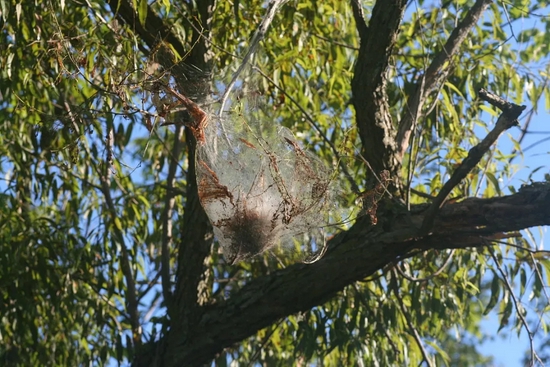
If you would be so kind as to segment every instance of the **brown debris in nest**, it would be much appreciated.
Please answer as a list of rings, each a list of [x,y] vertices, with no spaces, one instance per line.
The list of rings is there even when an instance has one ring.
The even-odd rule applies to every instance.
[[[226,237],[230,238],[230,244],[224,248],[225,255],[229,263],[231,264],[251,258],[268,250],[276,245],[278,231],[274,228],[272,219],[259,211],[261,210],[248,209],[245,202],[236,212],[234,216],[214,225],[220,228]]]
[[[376,225],[378,221],[377,215],[378,203],[383,197],[391,180],[390,175],[388,171],[385,170],[380,173],[379,181],[373,189],[365,192],[361,197],[363,204],[365,212],[369,217],[371,221],[372,225]]]
[[[189,125],[187,125],[193,134],[195,138],[199,144],[204,144],[206,140],[205,138],[204,131],[208,124],[208,115],[193,101],[177,91],[170,87],[166,87],[166,90],[175,97],[180,103],[184,105],[192,119]]]
[[[219,179],[216,174],[203,160],[198,161],[199,165],[203,167],[207,174],[201,177],[200,181],[198,183],[198,193],[200,202],[202,203],[219,199],[228,198],[233,205],[233,196],[225,185],[220,184]]]

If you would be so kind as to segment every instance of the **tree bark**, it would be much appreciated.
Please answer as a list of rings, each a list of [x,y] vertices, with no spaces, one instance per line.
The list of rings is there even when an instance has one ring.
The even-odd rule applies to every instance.
[[[353,0],[352,4],[356,25],[361,41],[351,85],[353,96],[353,103],[356,114],[356,122],[359,132],[363,149],[363,155],[374,171],[373,174],[378,174],[384,170],[388,171],[393,178],[397,177],[400,165],[397,155],[397,147],[395,137],[396,133],[390,113],[386,88],[386,76],[390,58],[397,36],[407,2],[406,0],[377,1],[373,9],[368,28],[363,17],[362,6],[358,0]],[[372,180],[371,184],[377,181]]]
[[[282,318],[295,313],[308,310],[329,300],[347,286],[420,251],[459,248],[483,247],[494,238],[502,237],[502,232],[515,231],[534,226],[550,225],[550,183],[536,183],[522,188],[514,195],[488,199],[469,198],[461,202],[448,204],[441,208],[432,233],[422,239],[415,236],[424,218],[424,206],[413,207],[410,213],[395,207],[384,214],[384,218],[392,218],[384,224],[393,223],[389,232],[378,226],[372,227],[366,217],[360,218],[350,230],[335,237],[330,244],[331,250],[320,260],[312,265],[296,264],[258,279],[254,279],[223,303],[199,307],[196,316],[199,320],[194,330],[190,330],[192,337],[186,338],[181,334],[178,343],[170,345],[173,365],[200,366],[210,361],[226,347],[233,345]]]

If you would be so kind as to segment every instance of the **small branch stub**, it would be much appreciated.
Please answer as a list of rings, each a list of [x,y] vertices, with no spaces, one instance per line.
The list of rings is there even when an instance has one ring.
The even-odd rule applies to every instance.
[[[438,211],[444,204],[448,196],[451,192],[469,173],[481,160],[483,156],[490,148],[504,131],[518,124],[517,118],[521,115],[526,106],[521,106],[508,102],[500,97],[482,88],[478,91],[479,98],[487,102],[503,111],[496,122],[495,126],[481,142],[470,149],[468,155],[453,173],[450,178],[443,186],[441,190],[426,212],[419,234],[423,236],[428,234],[433,226]]]
[[[483,88],[479,88],[478,95],[480,99],[485,101],[501,110],[504,114],[508,114],[510,119],[517,125],[517,119],[526,107],[525,105],[520,106],[509,102],[505,100],[499,96],[492,93],[488,91]]]

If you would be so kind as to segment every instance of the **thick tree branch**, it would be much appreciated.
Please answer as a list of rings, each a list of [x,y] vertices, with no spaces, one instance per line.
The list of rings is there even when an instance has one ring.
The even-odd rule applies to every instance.
[[[428,213],[416,210],[409,213],[404,208],[397,213],[385,212],[384,216],[391,225],[370,226],[367,216],[361,219],[348,231],[335,236],[330,242],[330,251],[325,257],[312,265],[296,264],[261,278],[253,279],[241,289],[234,292],[228,300],[214,305],[202,305],[198,293],[199,285],[203,279],[212,237],[211,226],[198,199],[195,178],[194,156],[195,140],[188,130],[186,134],[189,160],[187,196],[181,241],[178,250],[178,267],[172,305],[176,312],[170,317],[170,330],[159,343],[163,366],[204,365],[223,349],[252,335],[259,330],[293,313],[308,310],[330,299],[347,286],[417,252],[432,249],[461,248],[487,245],[486,241],[503,231],[516,230],[537,225],[550,224],[550,185],[542,184],[521,188],[517,194],[505,197],[489,199],[474,198],[443,206],[444,199],[429,209],[438,213],[437,218],[426,219]],[[387,99],[385,75],[407,1],[401,0],[377,1],[367,28],[359,1],[351,0],[361,42],[352,85],[353,101],[364,155],[375,171],[389,170],[393,176],[397,175],[400,160]],[[162,40],[169,42],[181,56],[185,54],[185,47],[169,30],[153,12],[149,11],[145,24],[141,26],[130,2],[126,0],[110,0],[112,10],[129,24],[152,50]],[[188,62],[208,71],[207,50],[203,35],[195,31],[193,38],[197,44],[191,51]],[[425,81],[436,85],[444,62],[456,52],[457,45],[444,49],[443,61],[426,72]],[[191,19],[206,28],[213,1],[197,2],[198,14]],[[431,235],[424,238],[418,238],[418,229],[423,223],[430,228],[434,225]],[[137,356],[137,363],[150,361],[151,353],[146,352]],[[174,60],[160,60],[165,68],[173,67]],[[178,80],[180,89],[185,89],[187,81]],[[476,5],[491,2],[479,0]],[[455,36],[462,43],[463,36]],[[421,90],[430,90],[426,84]],[[370,33],[369,28],[378,30]]]
[[[363,147],[363,155],[376,173],[386,170],[390,172],[392,178],[397,176],[399,164],[396,158],[397,147],[395,143],[395,134],[389,109],[386,87],[386,74],[388,67],[388,61],[397,38],[400,23],[402,19],[407,2],[406,0],[378,0],[373,9],[368,28],[365,24],[361,5],[359,1],[353,0],[352,5],[354,16],[361,41],[352,82],[353,103],[356,113],[356,120]],[[368,31],[373,28],[376,32]]]
[[[187,142],[190,146],[189,151],[189,162],[188,177],[193,178],[188,180],[187,187],[188,192],[183,221],[183,231],[181,241],[178,247],[178,267],[176,277],[176,286],[173,299],[175,314],[171,321],[171,326],[164,355],[164,366],[183,365],[185,364],[174,364],[174,356],[180,353],[177,345],[191,337],[191,330],[199,320],[200,316],[199,297],[198,291],[205,269],[204,259],[210,254],[213,237],[211,225],[198,199],[195,175],[195,140],[191,134],[187,133]]]
[[[483,12],[494,1],[490,0],[477,0],[473,7],[470,9],[462,21],[458,24],[449,37],[442,50],[436,55],[424,74],[420,79],[421,82],[417,85],[414,93],[408,98],[402,118],[399,124],[399,129],[396,137],[399,161],[401,161],[409,145],[409,139],[417,119],[427,96],[439,85],[446,79],[450,69],[445,67],[449,62],[457,53],[460,47],[470,31],[477,23]]]
[[[367,224],[368,218],[361,219],[350,230],[335,237],[331,242],[331,251],[322,259],[311,265],[297,264],[258,279],[254,279],[225,302],[202,308],[202,313],[191,338],[179,340],[179,344],[173,346],[180,352],[175,357],[175,365],[199,365],[206,363],[224,348],[244,339],[281,318],[294,313],[307,310],[330,299],[346,286],[373,274],[388,265],[410,256],[418,250],[475,247],[486,246],[486,239],[505,231],[513,231],[539,225],[550,225],[550,184],[540,183],[521,188],[517,194],[491,199],[470,198],[458,203],[449,204],[440,209],[432,235],[422,239],[416,238],[416,228],[424,219],[424,213],[413,208],[411,213],[401,212],[396,228],[385,232],[375,232]]]
[[[495,95],[483,89],[479,90],[479,97],[503,111],[498,120],[495,126],[484,139],[470,150],[467,156],[453,173],[449,180],[445,183],[428,210],[425,218],[420,230],[420,235],[426,235],[431,229],[437,213],[439,209],[444,203],[450,193],[468,174],[480,161],[484,155],[496,141],[501,134],[506,130],[517,125],[517,118],[527,106],[521,106],[510,103]]]
[[[165,366],[178,366],[175,356],[179,355],[178,345],[184,340],[189,340],[200,318],[200,304],[204,303],[204,295],[200,292],[209,288],[207,281],[208,266],[207,262],[213,239],[212,228],[210,222],[199,201],[196,179],[195,155],[197,142],[190,129],[186,128],[186,140],[188,151],[187,191],[185,210],[182,225],[181,241],[178,246],[178,265],[176,275],[176,286],[174,294],[174,306],[177,310],[177,316],[171,319],[171,324],[163,360]],[[182,69],[183,75],[179,75],[180,71],[172,70],[181,90],[192,94],[196,103],[203,103],[208,96],[210,84],[208,79],[210,75],[211,63],[208,59],[208,47],[205,40],[208,38],[211,13],[214,4],[213,0],[197,2],[196,14],[191,19],[193,27],[193,48],[185,61],[201,70],[202,74],[185,75],[186,71]],[[201,34],[196,30],[202,29]]]
[[[175,360],[173,356],[180,353],[174,346],[190,338],[189,330],[194,328],[199,319],[200,300],[199,285],[204,281],[206,268],[205,262],[210,252],[213,238],[211,225],[199,201],[195,173],[195,139],[187,127],[185,136],[188,150],[188,158],[187,182],[185,210],[182,222],[182,234],[178,246],[178,255],[175,291],[171,297],[168,291],[169,283],[167,247],[171,231],[163,232],[163,290],[169,304],[170,316],[170,332],[163,341],[162,359],[164,365],[173,365]],[[211,13],[214,5],[214,0],[198,1],[195,9],[190,7],[189,21],[192,29],[192,47],[186,47],[153,10],[149,8],[144,25],[140,24],[137,13],[129,0],[107,0],[114,14],[128,24],[150,49],[155,49],[160,42],[167,43],[180,55],[174,55],[170,49],[164,47],[158,48],[160,54],[158,58],[165,70],[170,70],[181,91],[193,97],[197,103],[202,103],[207,97],[209,90],[209,71],[211,67],[208,57],[208,48],[205,42],[208,37]],[[172,202],[168,198],[165,219],[169,220]],[[176,62],[186,54],[185,64]],[[165,220],[164,229],[169,230]]]
[[[113,13],[116,16],[121,18],[125,23],[129,25],[135,34],[148,46],[150,50],[154,49],[158,43],[164,41],[172,45],[172,46],[181,57],[186,54],[186,49],[177,36],[170,31],[170,27],[164,23],[161,17],[157,16],[155,12],[149,7],[148,8],[146,20],[142,26],[139,20],[138,15],[134,9],[131,1],[123,0],[107,0],[107,4],[109,4]]]

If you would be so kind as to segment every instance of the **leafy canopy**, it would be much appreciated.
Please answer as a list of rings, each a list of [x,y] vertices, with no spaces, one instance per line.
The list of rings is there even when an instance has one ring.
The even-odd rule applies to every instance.
[[[183,129],[160,126],[161,122],[183,121],[182,114],[166,108],[156,86],[174,83],[193,92],[192,80],[212,68],[215,82],[221,83],[238,65],[250,36],[264,14],[265,7],[258,1],[218,1],[209,24],[204,23],[192,4],[184,1],[131,2],[138,15],[134,25],[121,22],[119,15],[125,8],[104,2],[0,0],[0,175],[0,360],[12,365],[102,365],[110,361],[129,362],[171,329],[161,282],[163,266],[169,265],[169,282],[177,281],[176,260],[182,237],[191,228],[183,219],[193,173]],[[298,361],[350,366],[360,360],[366,365],[416,365],[424,359],[423,347],[443,365],[472,365],[489,361],[474,346],[485,337],[479,323],[486,314],[496,314],[502,329],[519,333],[528,325],[546,330],[550,258],[536,250],[534,237],[503,239],[503,246],[425,252],[346,288],[337,297],[307,312],[290,316],[227,349],[215,359],[220,366],[231,360],[283,366]],[[451,172],[490,129],[499,113],[476,99],[480,86],[519,104],[529,104],[532,110],[523,122],[528,130],[530,117],[541,107],[550,108],[548,85],[549,24],[544,1],[515,0],[492,3],[457,52],[441,69],[449,75],[430,93],[400,171],[407,205],[427,203],[426,194],[435,195]],[[291,129],[303,144],[337,172],[351,206],[365,187],[365,177],[373,175],[360,157],[362,149],[352,106],[351,82],[360,42],[350,4],[340,0],[318,1],[291,1],[276,15],[255,62],[266,76],[256,88],[277,122]],[[407,108],[407,100],[435,55],[439,52],[473,1],[415,2],[408,4],[386,76],[390,113],[397,124]],[[203,284],[201,303],[221,303],[253,279],[290,264],[294,259],[267,255],[232,267],[223,261],[214,242]],[[515,190],[504,186],[518,170],[511,158],[521,154],[520,141],[510,135],[511,146],[498,144],[452,193],[453,197],[495,197]],[[138,32],[154,15],[179,39],[180,45],[159,34]],[[206,44],[208,62],[195,69],[185,64]],[[375,1],[363,1],[362,7],[368,20]],[[162,266],[162,243],[169,251],[168,263]],[[196,35],[209,28],[208,43]]]

